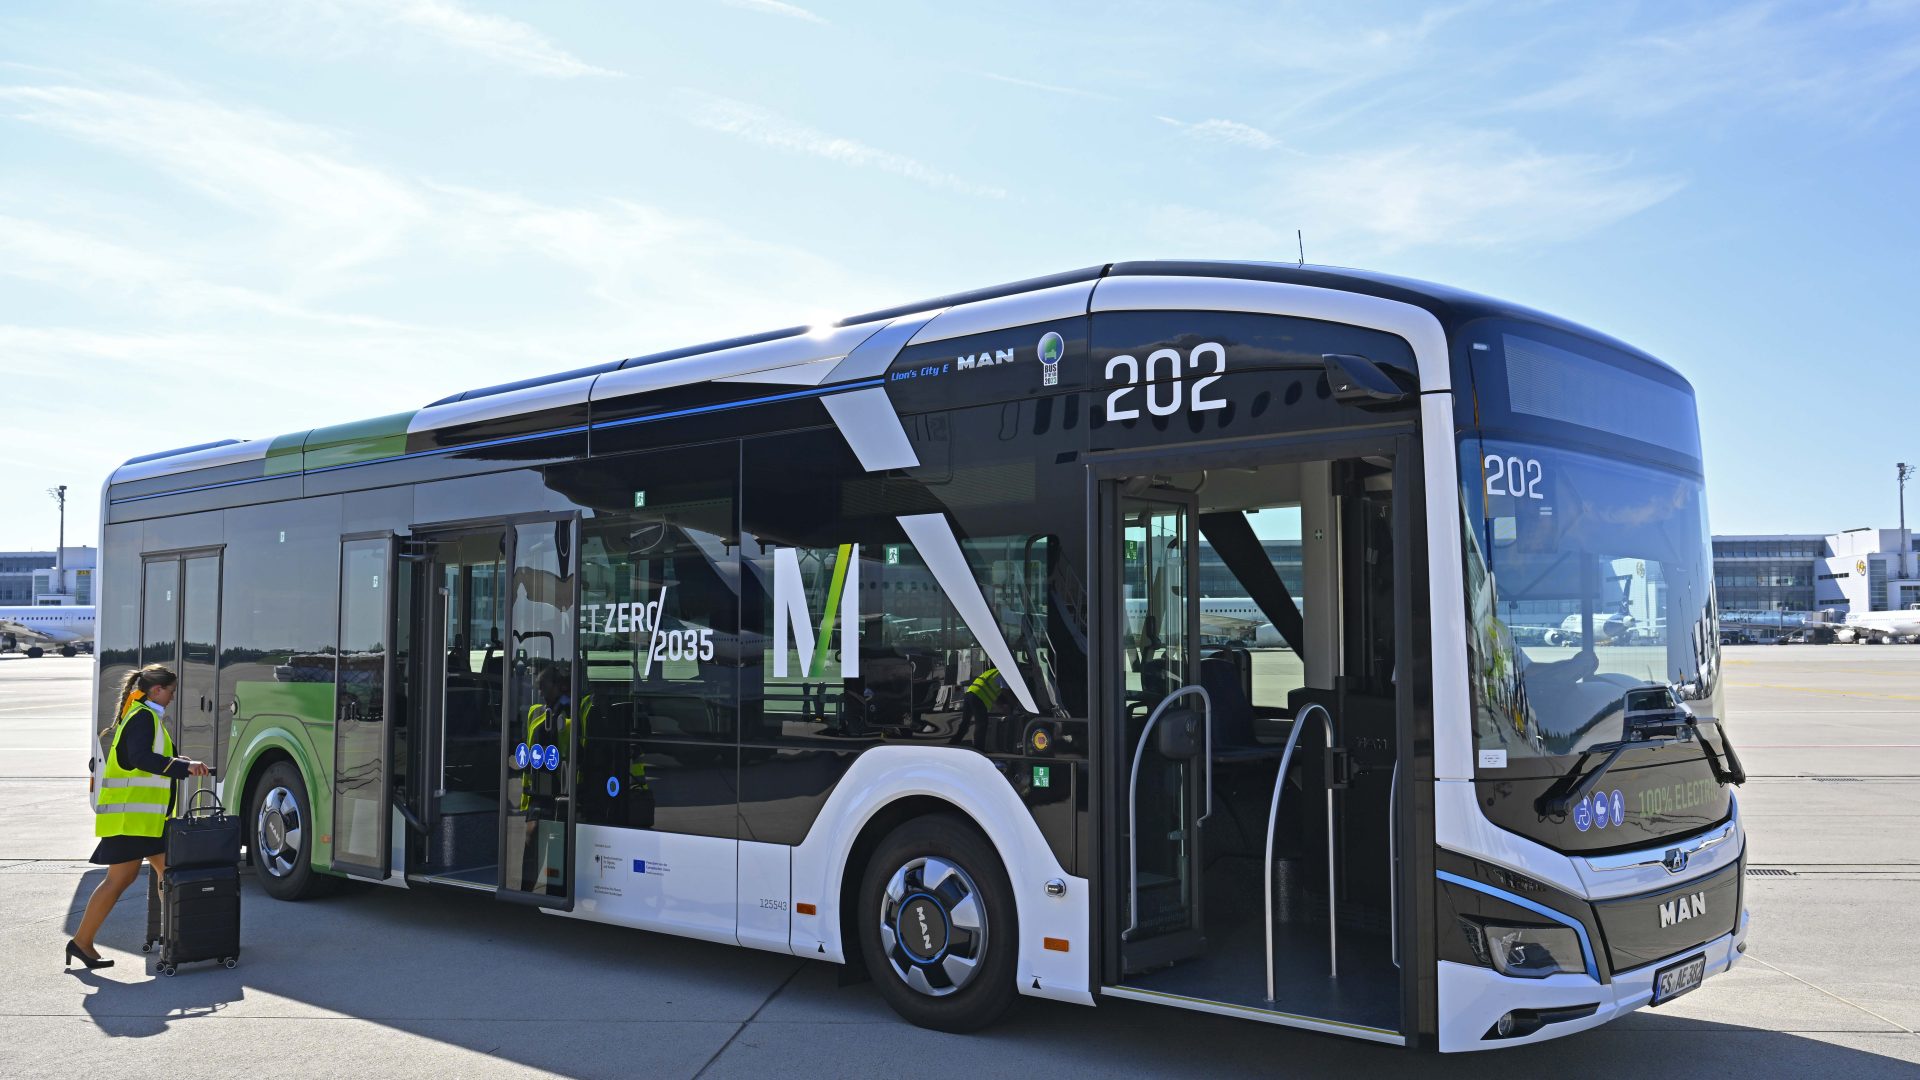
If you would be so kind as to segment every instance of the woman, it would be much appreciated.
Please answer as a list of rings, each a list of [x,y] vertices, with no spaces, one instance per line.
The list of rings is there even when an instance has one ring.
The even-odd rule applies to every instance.
[[[107,753],[95,793],[96,835],[101,838],[90,862],[108,866],[107,874],[90,899],[76,934],[65,946],[68,967],[77,958],[89,969],[113,966],[113,961],[100,958],[93,938],[122,894],[138,877],[141,860],[149,862],[156,877],[164,873],[165,827],[171,806],[173,780],[210,774],[204,763],[173,755],[173,742],[162,719],[175,694],[176,674],[161,664],[151,664],[129,674],[122,687],[115,724],[99,733]]]

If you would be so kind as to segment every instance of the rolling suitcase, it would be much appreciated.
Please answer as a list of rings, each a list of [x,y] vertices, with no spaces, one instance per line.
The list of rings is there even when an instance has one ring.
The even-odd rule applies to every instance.
[[[172,977],[180,964],[208,960],[219,961],[229,968],[236,966],[239,953],[240,893],[238,865],[175,870],[170,866],[164,875],[162,902],[163,939],[160,952],[159,973]]]
[[[172,977],[181,963],[213,960],[234,968],[239,955],[240,888],[238,866],[240,839],[238,819],[227,814],[211,788],[201,788],[189,799],[185,813],[169,822],[166,838],[166,871],[159,882],[157,927],[154,921],[153,893],[150,888],[150,938],[160,941],[159,972]]]

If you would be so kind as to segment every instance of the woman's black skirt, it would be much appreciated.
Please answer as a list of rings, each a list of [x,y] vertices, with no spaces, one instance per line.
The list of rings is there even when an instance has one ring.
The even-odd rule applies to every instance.
[[[101,837],[89,861],[94,864],[109,865],[139,861],[155,855],[165,855],[165,838],[128,835]]]

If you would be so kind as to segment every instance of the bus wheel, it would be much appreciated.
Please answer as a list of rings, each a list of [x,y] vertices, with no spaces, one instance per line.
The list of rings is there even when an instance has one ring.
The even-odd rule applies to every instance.
[[[902,823],[881,843],[862,875],[858,913],[864,955],[870,974],[893,1009],[913,1024],[949,1032],[974,1031],[996,1020],[1013,1001],[1018,939],[1015,909],[1008,877],[993,846],[965,820],[953,815],[933,815]]]
[[[252,823],[251,853],[263,889],[277,900],[298,900],[318,894],[320,881],[311,866],[311,848],[315,838],[308,794],[296,766],[281,760],[271,765],[255,786],[250,818]]]

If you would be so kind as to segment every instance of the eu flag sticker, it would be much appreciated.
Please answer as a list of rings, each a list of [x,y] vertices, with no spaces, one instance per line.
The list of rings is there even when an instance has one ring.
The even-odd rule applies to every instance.
[[[646,861],[641,859],[635,859],[633,862],[633,872],[639,874],[646,874]]]

